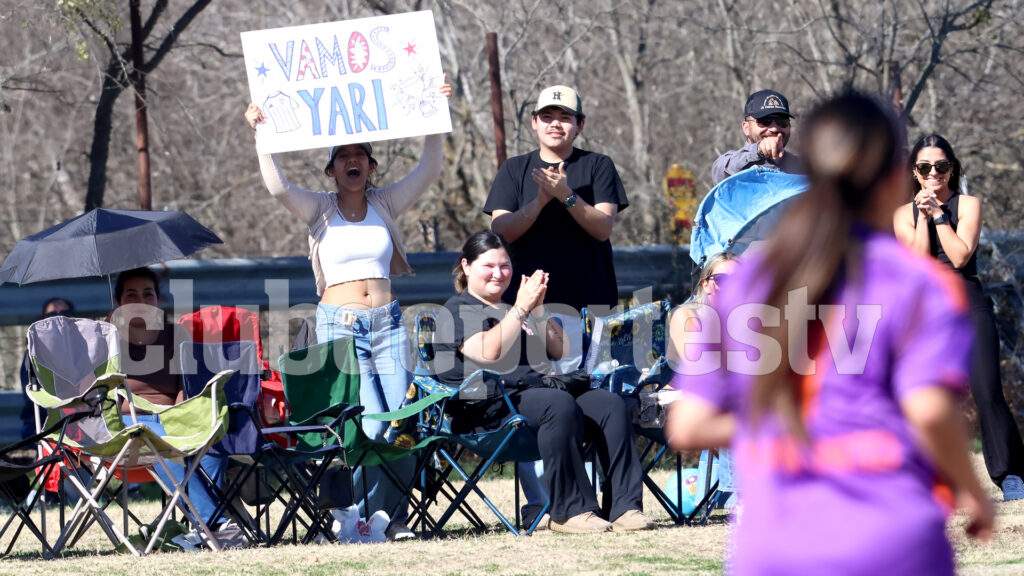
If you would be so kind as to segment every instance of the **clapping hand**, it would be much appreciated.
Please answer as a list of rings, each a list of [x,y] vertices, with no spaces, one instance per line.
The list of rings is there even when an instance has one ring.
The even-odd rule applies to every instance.
[[[515,306],[527,314],[543,302],[546,293],[549,274],[541,270],[537,270],[530,276],[523,275],[521,281],[515,302]]]
[[[926,214],[933,219],[942,215],[941,206],[934,192],[927,190],[920,190],[915,196],[914,202],[917,206],[919,211]]]
[[[538,196],[542,206],[553,198],[563,200],[572,194],[567,182],[567,177],[564,166],[564,162],[559,162],[557,169],[553,167],[543,168],[535,168],[531,173],[531,177],[539,186]]]

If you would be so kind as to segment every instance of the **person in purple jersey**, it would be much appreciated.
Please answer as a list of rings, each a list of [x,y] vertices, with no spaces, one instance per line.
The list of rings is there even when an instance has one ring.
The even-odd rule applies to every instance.
[[[954,496],[968,514],[967,533],[988,538],[993,526],[993,506],[973,473],[957,397],[964,393],[969,365],[971,326],[963,283],[932,260],[909,253],[891,234],[891,214],[907,193],[901,129],[884,105],[854,92],[824,102],[807,119],[800,143],[812,186],[789,211],[764,250],[744,261],[717,294],[713,308],[703,307],[701,356],[678,364],[673,385],[681,395],[671,409],[667,432],[675,449],[731,445],[740,489],[747,499],[733,537],[730,570],[737,574],[953,574],[953,555],[945,534],[945,513]]]

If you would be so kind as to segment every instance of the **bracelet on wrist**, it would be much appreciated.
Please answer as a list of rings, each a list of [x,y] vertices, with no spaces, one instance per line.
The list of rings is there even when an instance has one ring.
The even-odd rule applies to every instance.
[[[513,305],[509,310],[510,313],[514,315],[518,322],[523,322],[527,316],[528,313],[521,308],[515,305]]]

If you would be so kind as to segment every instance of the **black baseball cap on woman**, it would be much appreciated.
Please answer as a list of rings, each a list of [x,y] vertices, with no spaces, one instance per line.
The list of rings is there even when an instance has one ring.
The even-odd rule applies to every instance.
[[[759,119],[772,115],[782,115],[790,117],[794,117],[789,110],[788,100],[779,92],[772,90],[761,90],[750,95],[745,106],[744,116]]]

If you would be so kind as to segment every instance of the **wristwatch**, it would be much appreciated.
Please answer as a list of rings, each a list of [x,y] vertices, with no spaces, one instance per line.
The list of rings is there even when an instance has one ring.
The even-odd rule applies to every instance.
[[[577,203],[577,197],[575,193],[571,193],[568,197],[566,197],[564,201],[564,205],[568,208],[573,208]]]
[[[938,217],[933,219],[933,224],[938,225],[943,224],[947,224],[949,223],[949,219],[948,215],[944,214],[943,214]]]

